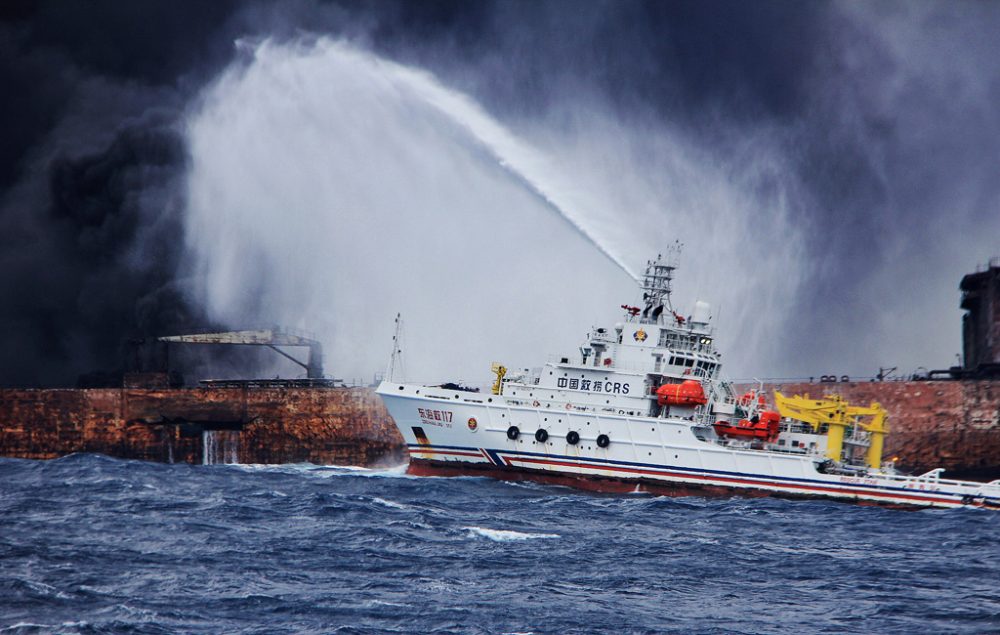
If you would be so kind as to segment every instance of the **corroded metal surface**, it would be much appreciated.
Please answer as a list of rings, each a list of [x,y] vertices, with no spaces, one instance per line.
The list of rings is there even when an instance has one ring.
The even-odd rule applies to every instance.
[[[147,389],[112,389],[0,390],[0,456],[47,459],[77,452],[96,452],[124,458],[195,463],[203,462],[206,433],[223,430],[238,434],[236,457],[241,463],[279,463],[298,462],[367,466],[405,462],[403,442],[380,400],[367,388],[215,388]]]

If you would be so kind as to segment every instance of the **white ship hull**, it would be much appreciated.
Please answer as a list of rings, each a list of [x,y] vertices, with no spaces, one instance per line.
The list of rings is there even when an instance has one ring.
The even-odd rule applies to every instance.
[[[411,471],[424,474],[481,473],[507,479],[527,478],[604,491],[643,491],[671,495],[732,495],[819,498],[898,507],[1000,507],[1000,482],[985,484],[941,479],[936,474],[914,477],[875,472],[862,475],[829,474],[820,472],[816,455],[726,447],[704,438],[710,430],[684,418],[636,416],[598,412],[568,404],[564,407],[511,405],[506,397],[385,381],[377,388],[406,443],[411,457]],[[576,445],[566,441],[571,430],[580,434]],[[611,442],[602,449],[597,442],[599,435],[606,435]],[[543,443],[535,439],[537,430],[545,430],[548,437]],[[507,438],[511,425],[521,431],[516,439]]]

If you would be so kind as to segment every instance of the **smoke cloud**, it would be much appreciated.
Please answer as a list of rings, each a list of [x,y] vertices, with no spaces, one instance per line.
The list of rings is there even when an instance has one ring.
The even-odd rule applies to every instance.
[[[682,312],[698,297],[714,304],[729,373],[739,376],[869,375],[880,366],[940,367],[952,364],[959,345],[958,279],[1000,251],[1000,188],[997,184],[1000,8],[980,3],[654,3],[323,3],[223,4],[188,11],[171,3],[8,3],[0,16],[0,81],[12,99],[4,100],[5,142],[0,150],[0,324],[3,335],[0,384],[71,384],[79,374],[121,369],[124,340],[202,326],[232,327],[275,321],[319,331],[332,351],[328,365],[337,376],[367,376],[383,364],[396,309],[407,319],[408,368],[417,378],[479,378],[493,358],[521,366],[570,349],[594,321],[614,321],[633,284],[600,250],[633,271],[674,238],[686,243],[675,291]]]

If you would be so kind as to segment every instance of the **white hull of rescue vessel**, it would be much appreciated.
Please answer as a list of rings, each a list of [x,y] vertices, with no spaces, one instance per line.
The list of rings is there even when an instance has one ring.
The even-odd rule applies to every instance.
[[[412,474],[483,474],[511,480],[529,479],[601,491],[621,492],[640,491],[670,495],[729,495],[822,498],[899,507],[980,507],[1000,509],[1000,481],[983,483],[943,479],[939,469],[920,476],[904,476],[881,464],[882,441],[886,430],[881,421],[868,424],[847,414],[884,412],[876,403],[870,408],[850,408],[838,401],[809,401],[805,398],[780,398],[799,406],[799,418],[768,410],[757,391],[737,396],[731,384],[721,378],[721,355],[715,349],[709,306],[698,301],[691,317],[681,317],[669,304],[674,266],[659,259],[649,262],[641,285],[644,308],[623,305],[625,318],[611,329],[593,328],[576,356],[560,358],[537,369],[508,374],[499,365],[492,393],[471,391],[452,384],[429,386],[393,381],[392,366],[377,391],[405,440]],[[834,411],[842,424],[832,424]]]
[[[407,443],[413,474],[484,474],[509,479],[529,478],[599,491],[641,491],[671,495],[727,495],[832,498],[853,502],[905,507],[1000,506],[1000,485],[947,480],[935,473],[920,477],[884,474],[840,475],[820,473],[814,457],[756,450],[734,450],[697,438],[698,430],[690,421],[571,411],[564,408],[510,406],[502,396],[452,391],[431,387],[383,382],[377,389]],[[522,433],[514,441],[506,436],[510,425],[516,425]],[[566,435],[576,430],[581,438],[576,445],[567,444]],[[597,447],[597,436],[604,434],[611,441],[606,448]],[[544,443],[534,439],[537,430],[546,430],[548,437]]]

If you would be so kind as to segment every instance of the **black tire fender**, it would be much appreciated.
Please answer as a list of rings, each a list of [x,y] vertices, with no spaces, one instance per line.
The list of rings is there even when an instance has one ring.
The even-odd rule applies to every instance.
[[[571,445],[576,445],[580,440],[580,436],[578,432],[574,431],[569,431],[566,436],[566,441]]]
[[[538,429],[535,433],[534,437],[538,442],[542,443],[546,442],[549,436],[548,432],[544,429]]]
[[[604,434],[599,434],[596,440],[597,445],[601,448],[607,448],[610,444],[610,439],[608,435]]]
[[[507,431],[507,435],[508,439],[512,440],[516,440],[520,435],[520,431],[518,427],[511,425]]]

